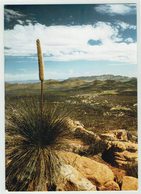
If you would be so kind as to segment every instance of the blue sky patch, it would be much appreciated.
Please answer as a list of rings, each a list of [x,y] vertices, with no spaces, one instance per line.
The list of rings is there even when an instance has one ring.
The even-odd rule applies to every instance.
[[[89,41],[88,39],[88,44],[92,46],[99,45],[103,44],[102,43],[101,40],[97,40],[91,39]]]

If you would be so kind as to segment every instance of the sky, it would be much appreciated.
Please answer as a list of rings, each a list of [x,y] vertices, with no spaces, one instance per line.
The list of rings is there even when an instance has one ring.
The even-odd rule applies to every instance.
[[[129,76],[134,78],[137,74],[137,47],[136,4],[127,4],[101,4],[49,5],[6,5],[4,11],[4,21],[5,27],[4,31],[5,73],[5,81],[12,81],[38,80],[38,64],[36,44],[36,39],[40,38],[44,58],[45,68],[45,79],[66,79],[70,77],[87,76],[108,74]]]

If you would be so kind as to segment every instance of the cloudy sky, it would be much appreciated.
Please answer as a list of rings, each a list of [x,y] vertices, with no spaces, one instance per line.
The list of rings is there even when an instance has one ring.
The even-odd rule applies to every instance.
[[[38,80],[38,69],[36,45],[36,39],[40,39],[42,46],[45,64],[45,79],[65,79],[69,77],[84,76],[106,74],[136,76],[137,70],[136,36],[136,8],[135,4],[94,4],[90,5],[6,5],[4,10],[5,28],[4,39],[5,51],[5,81],[26,80]]]

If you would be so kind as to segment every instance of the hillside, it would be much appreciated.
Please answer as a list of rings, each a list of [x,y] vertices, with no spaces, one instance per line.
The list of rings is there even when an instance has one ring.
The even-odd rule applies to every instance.
[[[137,120],[137,78],[128,78],[128,81],[122,77],[122,81],[116,80],[117,78],[115,75],[115,80],[103,80],[85,81],[81,79],[77,78],[73,79],[69,79],[62,81],[52,80],[48,80],[44,82],[44,101],[50,104],[55,102],[59,107],[63,106],[69,110],[74,112],[73,115],[75,119],[81,121],[89,128],[97,128],[105,129],[120,128],[125,128],[129,130],[135,130],[137,127],[136,119]],[[9,102],[16,103],[16,101],[22,99],[40,97],[40,83],[12,84],[6,83],[6,103]]]
[[[123,92],[136,93],[137,78],[132,78],[121,76],[105,75],[101,75],[103,76],[97,76],[83,77],[73,78],[67,79],[63,81],[51,80],[46,80],[44,83],[44,88],[46,92],[62,92],[60,91],[73,93],[76,92],[84,93],[95,92],[99,92],[105,90],[105,91],[112,90],[119,93]],[[19,94],[23,92],[26,93],[38,93],[40,89],[40,85],[39,81],[38,83],[5,83],[6,93],[15,93]]]
[[[100,81],[111,80],[122,81],[123,82],[128,81],[132,78],[126,76],[116,75],[107,74],[105,75],[91,76],[83,76],[75,78],[76,77],[68,78],[71,80],[79,79],[80,80],[89,81],[102,80]]]
[[[13,174],[17,177],[15,173],[15,164],[19,165],[18,172],[21,176],[21,166],[25,164],[24,168],[26,173],[23,172],[23,177],[28,179],[27,174],[32,167],[34,161],[38,161],[35,169],[38,176],[39,166],[43,169],[52,156],[51,170],[55,174],[48,175],[55,183],[49,190],[63,191],[82,190],[100,191],[103,190],[137,190],[138,180],[138,154],[137,118],[137,79],[124,77],[110,76],[105,75],[95,79],[91,77],[85,77],[73,78],[62,81],[54,80],[46,80],[44,83],[44,88],[43,103],[44,107],[41,121],[40,104],[41,106],[40,87],[40,82],[24,83],[5,83],[6,91],[5,105],[6,119],[6,162],[8,174],[8,179],[7,184],[10,189],[16,184],[12,178]],[[50,172],[50,170],[42,170],[43,179],[40,182],[35,180],[28,182],[28,186],[26,185],[25,190],[32,191],[37,189],[33,187],[37,181],[43,185],[43,189],[48,190],[46,182],[45,172]],[[31,153],[27,151],[27,157],[32,159],[26,169],[26,163],[27,159],[23,160],[17,160],[16,156],[11,163],[10,151],[13,155],[13,145],[14,147],[14,154],[20,153],[21,158],[24,154],[26,149],[31,148]],[[43,154],[35,152],[33,158],[32,151],[33,144],[37,148],[41,147],[38,151],[43,150]],[[19,185],[23,182],[22,176],[20,181],[18,181]],[[13,161],[14,168],[9,166]],[[42,156],[46,156],[43,161]],[[55,152],[51,152],[54,148]],[[44,186],[41,182],[44,181]]]

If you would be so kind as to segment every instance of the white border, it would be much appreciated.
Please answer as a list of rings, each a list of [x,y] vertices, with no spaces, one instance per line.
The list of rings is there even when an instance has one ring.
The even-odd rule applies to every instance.
[[[110,192],[112,192],[112,194],[123,193],[123,194],[130,193],[140,193],[141,191],[141,139],[140,141],[141,135],[141,104],[141,87],[140,89],[141,83],[141,0],[1,0],[0,3],[0,34],[0,87],[0,192],[1,194],[10,193],[17,193],[19,194],[26,193],[24,194],[33,193],[37,194],[42,193],[47,193],[45,192],[9,192],[5,190],[5,130],[4,126],[5,120],[5,104],[4,97],[5,99],[4,90],[4,48],[3,50],[4,44],[4,9],[3,11],[4,5],[10,4],[14,5],[19,4],[28,4],[26,5],[33,4],[98,4],[119,3],[136,3],[137,7],[137,46],[138,52],[137,50],[138,68],[138,138],[139,140],[138,145],[139,149],[138,153],[139,169],[139,186],[138,191],[95,191],[94,193],[102,193],[107,194]],[[82,193],[80,192],[69,191],[65,192],[61,192],[62,194],[67,193]],[[50,193],[54,194],[59,193],[55,191]],[[88,193],[88,191],[84,191],[86,192],[81,192],[84,193]]]
[[[138,114],[138,171],[139,175],[138,173],[139,179],[138,177],[139,187],[139,191],[141,191],[141,51],[140,53],[141,49],[141,0],[138,0],[137,7],[137,56],[138,72],[138,76],[137,74],[138,80],[137,90],[138,92],[138,112],[137,110]]]
[[[1,0],[2,4],[100,4],[115,3],[138,3],[136,2],[140,0]]]
[[[4,93],[4,53],[3,55],[4,51],[3,44],[4,46],[3,31],[4,27],[3,12],[3,7],[1,3],[0,6],[0,19],[1,17],[0,26],[0,64],[1,62],[0,67],[0,153],[1,151],[0,158],[0,173],[1,171],[0,180],[0,194],[4,190],[5,180],[5,132],[4,127],[5,119],[4,111],[5,113],[4,106],[5,108]]]

